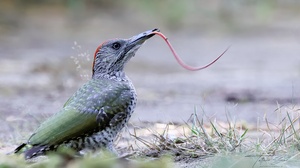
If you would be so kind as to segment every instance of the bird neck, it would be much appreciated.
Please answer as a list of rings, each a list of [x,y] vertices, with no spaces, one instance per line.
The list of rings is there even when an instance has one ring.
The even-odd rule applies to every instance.
[[[105,78],[106,79],[110,79],[120,81],[128,81],[128,77],[126,76],[124,71],[112,71],[108,73],[103,73],[97,72],[99,73],[94,73],[92,77],[94,79],[101,79]]]

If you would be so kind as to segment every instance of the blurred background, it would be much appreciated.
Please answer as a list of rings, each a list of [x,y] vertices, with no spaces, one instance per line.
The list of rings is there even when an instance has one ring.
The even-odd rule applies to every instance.
[[[134,123],[143,122],[184,123],[194,112],[207,119],[226,120],[226,116],[239,121],[245,121],[249,123],[256,123],[263,120],[266,115],[271,122],[276,122],[280,119],[278,111],[293,110],[297,111],[300,97],[300,1],[296,0],[277,1],[273,0],[213,0],[209,1],[201,0],[190,0],[186,1],[176,0],[117,0],[113,1],[99,0],[0,0],[0,119],[4,125],[2,131],[13,129],[12,124],[21,123],[21,129],[27,128],[32,131],[38,123],[59,110],[68,98],[84,83],[90,78],[93,55],[97,46],[107,39],[116,38],[127,38],[150,29],[159,28],[169,39],[180,56],[190,65],[204,65],[211,61],[231,45],[231,47],[221,59],[209,68],[198,72],[190,72],[180,67],[175,60],[164,41],[157,36],[148,40],[126,67],[127,74],[132,80],[138,92],[138,105],[130,122]]]

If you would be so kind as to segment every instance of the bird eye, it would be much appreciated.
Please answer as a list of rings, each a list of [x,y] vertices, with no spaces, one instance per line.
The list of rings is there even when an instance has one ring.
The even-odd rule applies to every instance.
[[[116,50],[118,50],[121,46],[121,44],[117,42],[116,42],[112,44],[112,48]]]

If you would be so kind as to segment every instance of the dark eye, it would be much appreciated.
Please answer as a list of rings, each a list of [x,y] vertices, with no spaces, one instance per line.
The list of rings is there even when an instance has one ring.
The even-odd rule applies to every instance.
[[[116,42],[112,44],[112,48],[116,50],[118,50],[121,46],[121,44],[117,42]]]

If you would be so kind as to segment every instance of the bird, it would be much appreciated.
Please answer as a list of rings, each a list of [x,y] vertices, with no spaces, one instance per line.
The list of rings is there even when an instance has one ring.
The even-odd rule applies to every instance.
[[[139,34],[127,39],[114,39],[103,42],[95,51],[92,69],[92,78],[75,92],[66,102],[60,110],[49,118],[44,121],[40,125],[29,138],[26,142],[18,146],[13,152],[19,154],[24,153],[25,159],[31,159],[38,156],[45,155],[50,151],[55,151],[60,147],[65,147],[70,148],[78,152],[86,150],[95,151],[99,149],[106,149],[114,153],[117,153],[113,144],[114,140],[121,130],[125,127],[135,108],[137,100],[137,96],[136,91],[131,81],[124,72],[124,66],[135,54],[144,42],[155,34],[152,32],[159,32],[159,29],[152,29]]]

